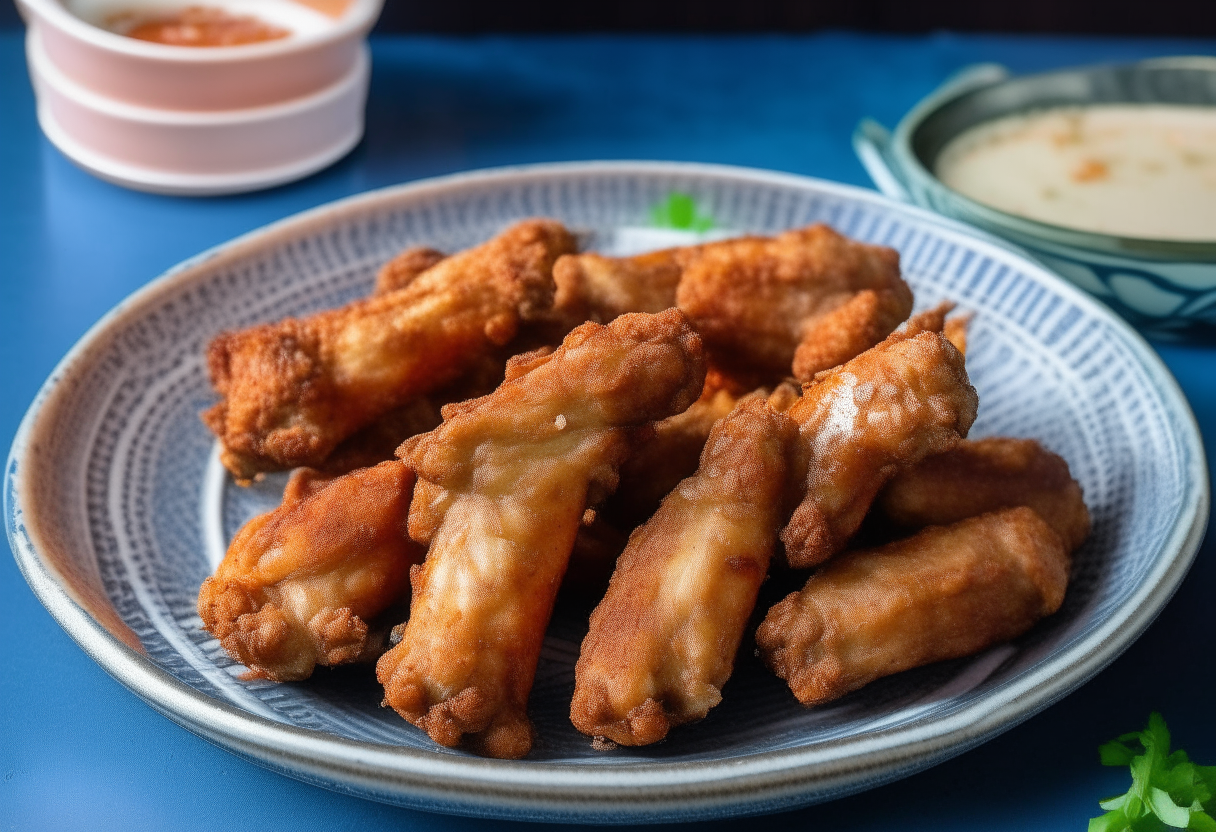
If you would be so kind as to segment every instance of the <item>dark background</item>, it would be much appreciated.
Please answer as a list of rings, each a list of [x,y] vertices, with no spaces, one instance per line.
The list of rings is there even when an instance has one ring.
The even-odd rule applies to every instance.
[[[732,32],[811,31],[824,28],[913,33],[937,30],[1044,33],[1203,36],[1216,35],[1216,0],[1000,0],[833,0],[601,0],[595,3],[578,0],[388,0],[376,31],[469,34],[492,32]],[[11,0],[0,0],[0,29],[21,25]]]

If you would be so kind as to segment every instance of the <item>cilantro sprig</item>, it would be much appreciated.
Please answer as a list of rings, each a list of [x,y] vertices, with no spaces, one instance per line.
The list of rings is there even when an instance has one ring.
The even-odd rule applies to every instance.
[[[701,232],[714,228],[714,220],[709,216],[700,213],[693,197],[683,193],[673,192],[666,199],[651,208],[651,224],[656,227]]]
[[[1216,832],[1216,819],[1212,816],[1216,806],[1216,766],[1202,766],[1192,763],[1184,751],[1170,752],[1170,735],[1163,717],[1154,711],[1150,716],[1146,730],[1126,734],[1100,747],[1101,764],[1109,766],[1129,765],[1133,783],[1127,793],[1099,802],[1106,813],[1089,821],[1088,832],[1162,832],[1169,829],[1187,829],[1199,832]]]

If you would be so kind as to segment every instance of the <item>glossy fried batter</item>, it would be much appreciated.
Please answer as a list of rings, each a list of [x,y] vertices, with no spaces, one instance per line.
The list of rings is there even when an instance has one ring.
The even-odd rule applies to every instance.
[[[375,658],[383,647],[367,623],[406,593],[410,566],[421,561],[424,549],[406,536],[406,517],[414,480],[413,472],[395,460],[330,480],[321,480],[309,471],[298,472],[289,483],[281,507],[251,520],[234,538],[215,575],[201,584],[197,608],[205,628],[218,638],[229,654],[249,667],[252,676],[288,682],[309,677],[316,664],[331,665]]]
[[[696,474],[680,483],[664,501],[656,515],[632,535],[618,562],[605,598],[594,611],[578,662],[570,719],[582,733],[627,745],[646,745],[663,739],[671,727],[702,718],[721,700],[721,688],[732,672],[735,655],[767,570],[781,520],[788,451],[796,437],[797,426],[758,395],[747,398],[713,427]]]
[[[557,257],[574,249],[574,237],[556,221],[531,219],[517,224],[483,245],[443,259],[399,289],[303,319],[291,319],[218,336],[207,350],[212,384],[223,399],[203,416],[223,444],[222,462],[239,480],[246,481],[261,471],[320,464],[342,440],[389,411],[460,378],[465,371],[513,339],[522,322],[542,316],[553,300],[552,264]]]
[[[443,253],[428,247],[418,246],[406,249],[382,266],[377,275],[373,295],[385,294],[405,287],[421,274],[436,265],[447,256]]]
[[[1063,600],[1070,566],[1068,554],[1058,535],[1032,510],[1021,506],[983,515],[948,526],[928,528],[912,537],[874,549],[851,552],[832,560],[809,579],[805,587],[772,607],[755,636],[762,658],[789,686],[799,701],[808,706],[826,703],[883,676],[941,660],[966,656],[1020,635],[1040,619],[1058,610]]]
[[[659,250],[630,257],[610,257],[592,253],[566,255],[558,259],[554,267],[556,289],[554,309],[578,322],[591,321],[606,323],[623,314],[634,312],[656,313],[675,306],[676,290],[683,271],[682,262],[696,247]]]
[[[945,453],[929,457],[893,478],[881,493],[874,506],[893,523],[909,528],[950,524],[966,518],[1007,507],[1026,506],[1037,512],[1059,535],[1070,553],[1079,547],[1090,532],[1090,516],[1084,502],[1081,487],[1072,477],[1065,461],[1033,440],[994,437],[977,440],[966,440]]]
[[[444,408],[444,425],[400,449],[419,477],[408,521],[412,538],[431,545],[424,565],[413,571],[411,612],[400,643],[381,658],[376,668],[388,704],[443,745],[454,746],[463,740],[476,752],[505,759],[523,756],[531,747],[532,733],[526,707],[546,625],[585,509],[616,487],[617,471],[639,430],[689,406],[703,388],[705,370],[702,343],[678,309],[656,315],[626,314],[607,326],[587,323],[574,330],[554,353],[528,358],[494,394]]]
[[[805,495],[781,535],[789,564],[795,568],[815,566],[842,549],[858,528],[879,490],[891,477],[928,456],[949,450],[967,433],[976,416],[978,397],[967,377],[962,354],[939,332],[898,332],[842,366],[818,375],[788,412],[801,425],[799,447],[805,472]]]
[[[726,367],[759,368],[775,379],[791,373],[807,382],[815,373],[839,365],[882,340],[912,312],[912,292],[900,276],[898,255],[894,250],[851,241],[824,225],[815,225],[769,238],[747,237],[704,245],[688,258],[677,291],[677,302],[704,337],[712,360]]]

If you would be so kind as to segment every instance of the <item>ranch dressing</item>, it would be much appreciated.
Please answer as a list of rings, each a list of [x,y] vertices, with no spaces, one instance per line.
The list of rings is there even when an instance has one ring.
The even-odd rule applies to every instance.
[[[938,156],[936,174],[947,186],[983,204],[1032,219],[1076,229],[1129,237],[1216,242],[1216,107],[1118,104],[1051,109],[997,119],[969,129],[951,141]]]

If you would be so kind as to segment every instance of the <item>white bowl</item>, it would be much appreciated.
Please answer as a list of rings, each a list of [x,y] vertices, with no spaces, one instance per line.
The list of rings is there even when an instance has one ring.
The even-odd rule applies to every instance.
[[[148,107],[184,110],[231,110],[279,103],[315,93],[349,75],[359,61],[360,46],[379,14],[384,0],[334,0],[330,5],[346,8],[333,16],[309,11],[301,4],[302,16],[312,15],[313,23],[283,39],[239,46],[197,48],[146,42],[110,32],[75,15],[59,0],[16,0],[30,27],[40,29],[45,55],[70,79],[81,87],[117,101]],[[134,0],[123,7],[156,5],[178,8],[192,4],[190,0]],[[73,7],[100,7],[105,0],[73,0]],[[214,0],[206,5],[230,5],[224,0]]]
[[[27,58],[38,101],[38,119],[47,138],[78,165],[106,180],[135,189],[178,195],[211,195],[249,191],[293,181],[323,168],[345,155],[361,138],[370,67],[366,46],[356,44],[355,61],[342,77],[312,93],[276,104],[221,111],[170,110],[136,105],[110,98],[78,83],[46,54],[43,27],[32,24],[26,38]]]

